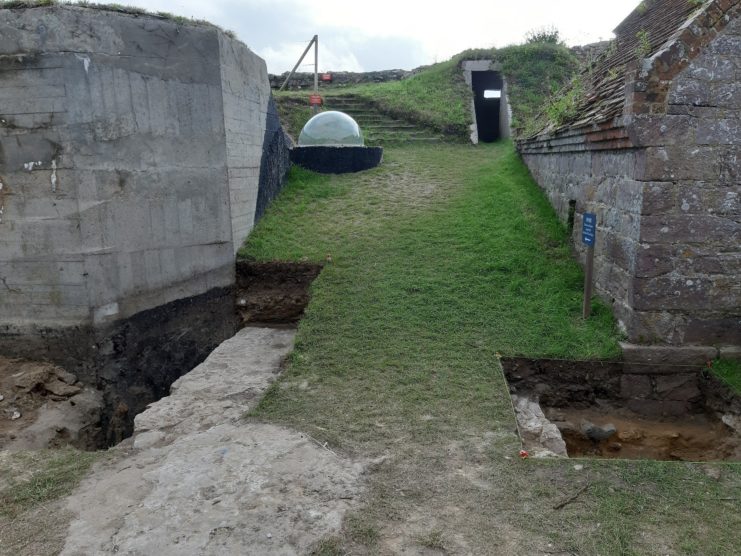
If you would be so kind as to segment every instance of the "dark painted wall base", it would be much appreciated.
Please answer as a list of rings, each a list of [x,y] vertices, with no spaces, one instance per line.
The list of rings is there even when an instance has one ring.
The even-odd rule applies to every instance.
[[[168,394],[172,383],[199,364],[223,341],[234,335],[239,327],[234,301],[234,288],[217,288],[199,296],[175,301],[101,328],[77,327],[18,332],[6,327],[0,328],[0,351],[3,355],[51,361],[76,374],[82,382],[94,386],[103,391],[105,408],[102,426],[106,445],[113,445],[133,433],[133,418],[149,404]]]
[[[275,102],[272,96],[269,100],[265,134],[263,140],[263,150],[260,169],[258,195],[255,214],[255,223],[262,217],[266,209],[283,187],[291,164],[290,159],[290,140],[281,126]]]
[[[341,147],[319,146],[310,146],[306,147],[296,147],[291,150],[291,162],[315,172],[336,174],[358,172],[376,167],[381,163],[383,152],[382,147],[369,147],[353,146]]]

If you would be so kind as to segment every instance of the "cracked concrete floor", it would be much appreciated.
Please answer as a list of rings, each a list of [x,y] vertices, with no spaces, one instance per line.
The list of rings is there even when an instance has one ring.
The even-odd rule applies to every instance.
[[[136,418],[134,439],[117,448],[121,454],[98,465],[66,503],[73,516],[62,555],[115,554],[145,555],[234,554],[302,554],[324,536],[339,531],[344,513],[354,505],[362,490],[363,463],[348,461],[325,449],[304,434],[283,427],[244,421],[244,413],[253,407],[278,375],[281,363],[292,348],[295,331],[247,327],[217,348],[205,362],[173,384],[171,395],[155,403]]]

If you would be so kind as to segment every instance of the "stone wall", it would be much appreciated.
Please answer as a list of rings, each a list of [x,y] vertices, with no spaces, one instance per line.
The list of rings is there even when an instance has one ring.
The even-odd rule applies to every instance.
[[[645,163],[638,168],[638,177],[644,185],[641,226],[641,248],[637,254],[633,291],[634,333],[649,339],[666,338],[673,343],[741,344],[741,173],[739,162],[741,153],[741,19],[735,19],[691,64],[674,78],[668,91],[666,114],[635,114],[629,127],[633,140],[645,148]]]
[[[346,86],[364,83],[379,83],[391,81],[397,81],[413,75],[422,68],[418,68],[412,71],[408,71],[399,69],[367,72],[349,72],[345,71],[337,72],[329,72],[332,76],[332,81],[331,85],[338,86]],[[287,86],[288,90],[313,90],[314,84],[314,73],[302,72],[296,72]],[[288,75],[288,71],[280,75],[269,75],[271,88],[277,89],[281,87]],[[328,85],[320,80],[319,83],[320,88]]]
[[[621,327],[625,330],[629,328],[632,282],[634,274],[635,256],[638,249],[642,199],[642,184],[634,179],[634,175],[638,154],[632,150],[599,150],[601,151],[562,152],[547,154],[524,154],[523,158],[534,178],[544,189],[551,203],[564,223],[568,222],[570,214],[570,202],[575,201],[573,219],[572,242],[582,263],[586,250],[581,241],[582,214],[589,212],[596,214],[598,223],[598,240],[595,250],[595,289],[613,306]]]
[[[212,27],[183,25],[167,20],[75,7],[0,10],[0,282],[0,324],[3,338],[52,327],[97,326],[129,317],[140,312],[234,284],[234,254],[254,224],[267,125],[271,108],[266,64],[242,44]],[[273,148],[270,156],[283,158],[283,171],[265,174],[263,188],[279,190],[287,167],[288,149]]]
[[[628,75],[625,115],[610,124],[566,131],[522,143],[519,148],[536,181],[543,187],[562,219],[567,221],[570,200],[576,201],[574,243],[581,252],[579,233],[583,212],[596,212],[599,224],[595,266],[597,292],[613,305],[622,327],[632,342],[709,345],[741,345],[741,184],[738,161],[741,149],[741,86],[738,79],[741,66],[741,19],[736,18],[720,33],[699,36],[703,41],[701,53],[689,62],[669,59],[687,53],[672,43]],[[653,86],[665,88],[663,105],[655,102],[659,96],[645,93]]]

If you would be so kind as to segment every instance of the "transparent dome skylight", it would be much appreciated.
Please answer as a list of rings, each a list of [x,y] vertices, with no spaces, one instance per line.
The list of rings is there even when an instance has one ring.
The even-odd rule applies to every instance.
[[[362,133],[356,121],[347,114],[336,111],[326,111],[313,116],[305,125],[300,134],[298,142],[299,146],[364,146],[364,141]]]

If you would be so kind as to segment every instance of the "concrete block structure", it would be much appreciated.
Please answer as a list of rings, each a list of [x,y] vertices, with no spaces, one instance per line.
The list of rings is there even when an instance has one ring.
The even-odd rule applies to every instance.
[[[245,46],[216,27],[106,9],[64,6],[0,9],[0,353],[59,361],[88,382],[115,384],[124,397],[107,402],[132,414],[150,401],[153,389],[164,395],[173,380],[200,362],[216,345],[233,334],[237,326],[232,289],[235,283],[235,253],[283,182],[290,162],[287,144],[272,100],[265,63]]]
[[[169,20],[77,7],[60,7],[0,10],[0,281],[0,325],[18,328],[105,323],[234,283],[234,254],[255,223],[264,148],[280,130],[272,104],[265,63],[243,44],[213,27],[178,24]]]
[[[582,91],[576,112],[546,126],[538,135],[520,141],[517,149],[564,222],[574,215],[574,241],[582,254],[579,238],[583,212],[596,212],[599,221],[595,265],[597,290],[612,306],[630,342],[674,345],[741,346],[741,165],[741,2],[737,0],[708,0],[700,3],[682,0],[645,0],[616,30],[616,39],[595,64],[585,69],[578,81]]]

